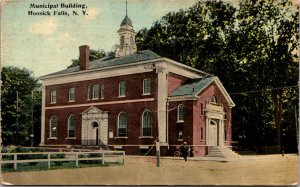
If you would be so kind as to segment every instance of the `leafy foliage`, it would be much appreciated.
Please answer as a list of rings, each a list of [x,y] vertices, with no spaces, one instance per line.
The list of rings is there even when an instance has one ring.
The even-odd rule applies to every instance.
[[[211,1],[199,2],[189,9],[168,13],[158,21],[149,29],[144,28],[137,33],[137,45],[139,50],[150,49],[159,54],[218,76],[237,105],[233,110],[233,139],[237,141],[244,146],[273,145],[281,145],[282,134],[296,134],[291,127],[295,125],[295,120],[290,120],[286,117],[293,114],[295,106],[298,101],[298,56],[296,52],[298,48],[298,25],[299,7],[291,4],[288,0],[262,0],[250,1],[241,1],[239,6],[235,7],[228,3],[220,1]],[[285,141],[286,146],[293,145]],[[293,142],[297,142],[294,135]],[[285,125],[283,130],[281,123]]]
[[[33,77],[31,72],[26,69],[22,69],[15,67],[9,66],[4,68],[3,66],[1,76],[2,81],[1,94],[1,103],[2,111],[1,109],[2,121],[2,140],[4,145],[8,145],[12,144],[19,145],[30,145],[30,138],[32,123],[31,116],[32,114],[31,107],[33,107],[33,113],[34,141],[34,145],[38,145],[40,138],[40,127],[41,105],[41,92],[37,89],[41,86],[37,79]]]

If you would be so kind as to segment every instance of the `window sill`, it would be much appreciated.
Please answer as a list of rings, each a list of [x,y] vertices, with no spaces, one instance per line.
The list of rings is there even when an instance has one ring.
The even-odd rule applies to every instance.
[[[99,98],[93,98],[90,100],[99,100]]]
[[[179,139],[176,141],[183,141],[183,139]]]
[[[140,139],[153,138],[153,136],[142,136],[138,138],[140,138]]]
[[[125,136],[123,137],[118,136],[119,137],[114,137],[114,139],[128,139],[127,135],[125,138]]]
[[[205,140],[201,139],[200,142],[203,142]]]
[[[50,102],[50,104],[56,104],[56,102]]]
[[[178,121],[180,120],[177,120],[176,123],[184,123],[184,121],[182,120]]]
[[[151,95],[151,93],[143,93],[142,96],[146,96]]]
[[[50,140],[57,140],[57,138],[56,137],[53,137],[49,138],[46,139]]]
[[[67,102],[71,103],[75,102],[75,100],[70,100]]]
[[[127,96],[125,95],[121,95],[123,96],[118,96],[118,98],[123,98]]]
[[[76,137],[66,137],[68,138],[64,138],[67,139],[76,139]]]
[[[105,98],[103,97],[99,98],[102,100]]]

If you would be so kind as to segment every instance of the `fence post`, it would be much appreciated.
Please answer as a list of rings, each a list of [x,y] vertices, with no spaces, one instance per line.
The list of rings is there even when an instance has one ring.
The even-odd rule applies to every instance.
[[[17,154],[15,152],[14,157],[14,170],[17,170]]]
[[[104,152],[102,152],[102,165],[104,165]]]
[[[78,157],[78,153],[76,151],[75,155],[76,153],[76,167],[79,167]]]
[[[123,151],[123,166],[125,162],[125,151]]]
[[[48,169],[52,168],[51,167],[50,157],[50,153],[48,153]]]

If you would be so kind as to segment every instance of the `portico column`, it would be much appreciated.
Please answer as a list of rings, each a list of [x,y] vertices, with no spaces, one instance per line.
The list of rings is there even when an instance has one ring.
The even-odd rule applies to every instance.
[[[39,146],[44,146],[45,144],[44,140],[45,142],[45,98],[46,100],[45,95],[46,90],[44,85],[42,85],[42,106],[41,121],[41,140]]]
[[[206,145],[209,145],[209,128],[210,120],[207,116],[206,118]]]

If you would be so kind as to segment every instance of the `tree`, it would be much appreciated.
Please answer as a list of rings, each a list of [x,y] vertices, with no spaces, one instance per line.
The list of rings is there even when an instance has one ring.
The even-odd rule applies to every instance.
[[[97,60],[106,56],[114,56],[114,53],[112,52],[108,52],[108,53],[103,50],[95,50],[91,49],[90,52],[89,60],[92,61]],[[69,66],[67,67],[70,68],[75,66],[79,66],[79,58],[77,59],[72,59],[72,64]]]
[[[22,69],[15,67],[9,66],[4,68],[3,66],[1,74],[2,79],[1,96],[1,103],[2,111],[1,109],[2,123],[2,140],[4,145],[14,144],[17,145],[30,145],[31,140],[30,138],[32,123],[31,117],[32,113],[31,107],[33,107],[33,112],[34,140],[34,145],[37,145],[39,142],[40,131],[38,131],[40,126],[41,106],[41,92],[37,89],[41,86],[37,79],[33,77],[31,72],[24,68]]]
[[[278,1],[270,0],[258,0],[240,1],[240,5],[236,8],[227,3],[220,1],[213,1],[199,2],[189,9],[166,14],[149,29],[144,28],[137,33],[137,45],[139,50],[150,49],[161,55],[219,76],[225,87],[237,105],[233,111],[233,139],[238,140],[246,146],[275,145],[281,145],[281,139],[282,133],[281,122],[287,123],[282,115],[287,116],[291,114],[291,108],[287,106],[288,98],[294,98],[292,94],[299,93],[289,91],[290,88],[297,89],[298,73],[297,51],[298,31],[298,6],[294,6],[287,0]]]

